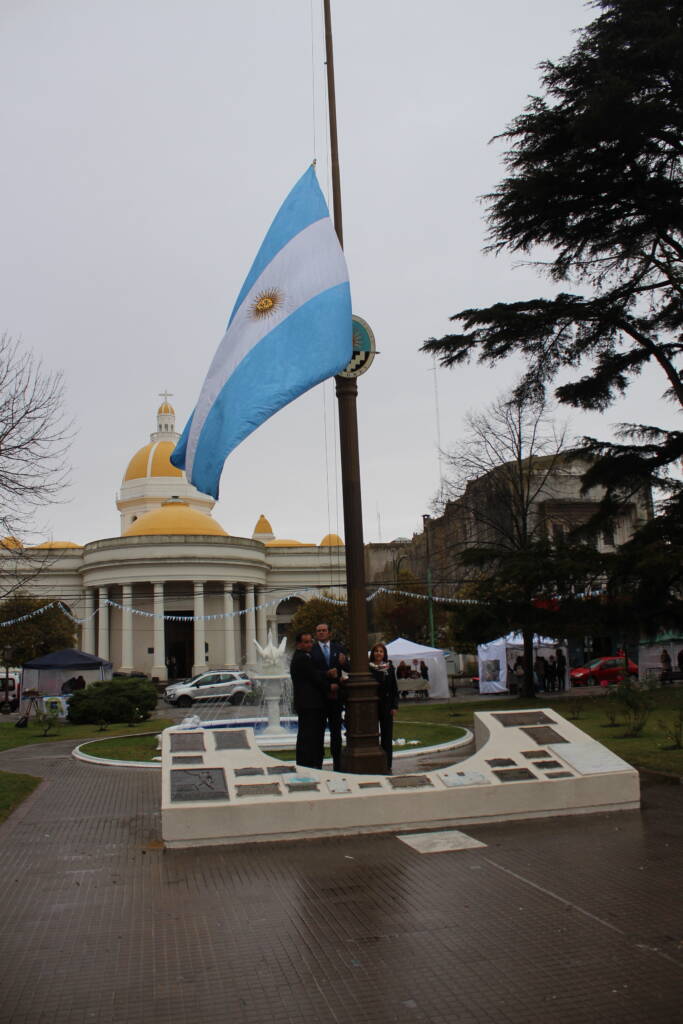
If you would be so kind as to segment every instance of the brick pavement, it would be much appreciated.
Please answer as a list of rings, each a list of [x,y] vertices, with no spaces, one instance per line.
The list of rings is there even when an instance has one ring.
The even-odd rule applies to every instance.
[[[676,786],[645,787],[643,811],[464,828],[487,846],[481,849],[433,855],[419,855],[392,835],[164,852],[159,843],[158,774],[143,770],[102,768],[73,761],[67,741],[1,753],[0,767],[44,776],[45,782],[0,829],[3,850],[0,1010],[2,1024],[213,1024],[316,1024],[410,1022],[433,1024],[509,1024],[679,1022],[683,992],[683,938],[680,914],[683,819],[683,788]]]

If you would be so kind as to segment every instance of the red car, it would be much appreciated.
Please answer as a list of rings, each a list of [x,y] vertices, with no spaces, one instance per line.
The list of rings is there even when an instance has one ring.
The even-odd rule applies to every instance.
[[[571,669],[570,674],[571,685],[575,686],[582,685],[595,685],[608,686],[623,681],[625,670],[624,658],[620,656],[608,656],[595,659],[581,667]],[[632,660],[628,658],[628,676],[638,677],[638,667]]]

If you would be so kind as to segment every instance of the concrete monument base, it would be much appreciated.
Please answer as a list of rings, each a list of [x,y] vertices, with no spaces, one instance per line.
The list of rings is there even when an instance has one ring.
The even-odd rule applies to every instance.
[[[345,834],[444,827],[492,821],[636,809],[640,806],[638,771],[549,708],[520,711],[480,712],[475,714],[476,753],[465,761],[447,768],[405,776],[352,775],[297,767],[270,757],[258,748],[250,728],[225,730],[168,728],[162,735],[162,834],[168,848],[269,841]]]

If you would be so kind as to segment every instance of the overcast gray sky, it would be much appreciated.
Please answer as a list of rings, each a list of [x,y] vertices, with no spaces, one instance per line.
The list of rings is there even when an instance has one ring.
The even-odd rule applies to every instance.
[[[73,447],[73,483],[65,503],[45,512],[43,526],[53,538],[82,543],[120,533],[114,498],[128,461],[154,427],[159,391],[170,390],[181,430],[192,408],[243,279],[279,204],[315,155],[322,187],[329,197],[321,0],[59,0],[4,0],[0,10],[0,109],[2,232],[0,248],[0,329],[21,337],[50,367],[63,369],[77,432]],[[477,4],[439,0],[332,0],[345,241],[355,311],[373,326],[381,355],[360,382],[359,414],[366,540],[390,539],[419,529],[439,479],[434,371],[418,347],[424,338],[449,332],[448,316],[462,308],[551,293],[530,269],[481,253],[485,230],[479,198],[502,177],[501,146],[489,144],[538,88],[538,62],[570,51],[573,30],[595,15],[578,0],[479,0]],[[250,536],[260,512],[270,517],[276,536],[316,542],[330,530],[343,533],[333,383],[328,381],[279,413],[242,444],[225,465],[216,517],[230,534]],[[516,367],[509,364],[494,371],[475,366],[436,371],[442,446],[456,442],[466,410],[481,407],[513,382]],[[575,429],[607,436],[620,418],[665,423],[674,415],[658,403],[663,386],[655,374],[643,376],[626,400],[602,417],[582,417]]]

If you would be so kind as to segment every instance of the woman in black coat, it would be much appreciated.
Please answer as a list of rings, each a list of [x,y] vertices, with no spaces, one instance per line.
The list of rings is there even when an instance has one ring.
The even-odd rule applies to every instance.
[[[381,745],[386,754],[388,772],[391,773],[392,759],[393,729],[393,719],[399,704],[399,695],[394,667],[388,656],[386,646],[382,643],[378,643],[372,649],[370,657],[369,669],[371,674],[378,684],[378,713]]]

